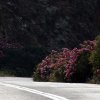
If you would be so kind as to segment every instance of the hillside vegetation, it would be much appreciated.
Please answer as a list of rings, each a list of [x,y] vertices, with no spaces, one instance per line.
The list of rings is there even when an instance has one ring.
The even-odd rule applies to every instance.
[[[96,83],[100,83],[100,36],[99,36],[93,41],[84,41],[81,45],[80,43],[80,48],[75,48],[71,50],[67,48],[64,48],[60,51],[54,51],[54,50],[40,62],[37,66],[36,70],[33,75],[33,79],[37,81],[46,81],[63,82],[87,82]]]
[[[100,20],[100,13],[99,15],[100,9],[100,1],[98,0],[0,0],[0,70],[2,71],[9,70],[17,76],[31,76],[35,67],[44,57],[50,53],[52,49],[57,50],[59,50],[64,47],[71,49],[75,47],[79,47],[79,44],[83,42],[85,40],[93,40],[100,32],[100,24],[99,26]],[[17,46],[16,49],[13,45]]]

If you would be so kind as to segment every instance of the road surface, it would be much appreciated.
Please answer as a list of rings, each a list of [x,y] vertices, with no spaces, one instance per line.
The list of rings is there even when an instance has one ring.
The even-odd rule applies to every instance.
[[[100,85],[90,84],[84,84],[68,83],[60,83],[44,82],[35,82],[30,78],[26,78],[10,77],[0,77],[0,100],[100,100]]]

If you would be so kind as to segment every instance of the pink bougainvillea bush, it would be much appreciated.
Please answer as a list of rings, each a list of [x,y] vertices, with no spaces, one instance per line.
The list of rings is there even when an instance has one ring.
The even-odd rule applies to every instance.
[[[82,54],[90,54],[90,52],[94,50],[95,46],[95,41],[91,41],[87,40],[89,41],[84,41],[81,45],[80,43],[80,48],[78,49],[79,48],[75,48],[71,50],[67,48],[63,48],[60,52],[53,50],[52,50],[51,54],[50,54],[43,60],[42,61],[42,62],[37,65],[36,72],[34,72],[34,80],[39,81],[59,81],[68,82],[77,81],[77,82],[79,81],[78,78],[72,76],[76,76],[78,75],[77,72],[78,74],[77,70],[79,70],[78,67],[78,65],[81,65],[78,63],[82,63],[78,60],[80,60],[79,57],[81,57]]]

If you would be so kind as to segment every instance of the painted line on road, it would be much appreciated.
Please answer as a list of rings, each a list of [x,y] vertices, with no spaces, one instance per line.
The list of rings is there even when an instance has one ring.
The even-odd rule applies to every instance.
[[[41,91],[39,91],[35,89],[31,89],[29,88],[16,85],[14,85],[6,83],[0,82],[0,86],[1,85],[9,87],[18,89],[24,91],[22,90],[32,93],[46,97],[53,100],[69,100],[69,99],[56,95],[50,93],[46,93]]]

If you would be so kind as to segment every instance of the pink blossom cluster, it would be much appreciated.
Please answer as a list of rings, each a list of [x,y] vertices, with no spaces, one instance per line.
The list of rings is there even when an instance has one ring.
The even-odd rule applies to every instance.
[[[97,69],[96,74],[99,78],[100,76],[100,69]]]
[[[53,72],[52,71],[58,68],[64,67],[64,69],[65,69],[63,73],[64,73],[65,77],[66,80],[70,79],[73,74],[76,70],[77,60],[81,53],[85,52],[89,52],[93,50],[94,50],[95,46],[95,41],[84,41],[82,45],[81,43],[81,47],[80,49],[76,48],[75,48],[71,50],[67,48],[63,48],[61,52],[58,52],[54,50],[52,50],[51,54],[46,57],[38,66],[38,70],[39,74],[41,77],[41,78],[45,78],[47,76],[51,76],[49,75]]]
[[[85,50],[90,51],[94,50],[96,45],[96,41],[94,40],[95,41],[86,40],[88,41],[84,41],[83,44],[80,44],[81,48]]]

